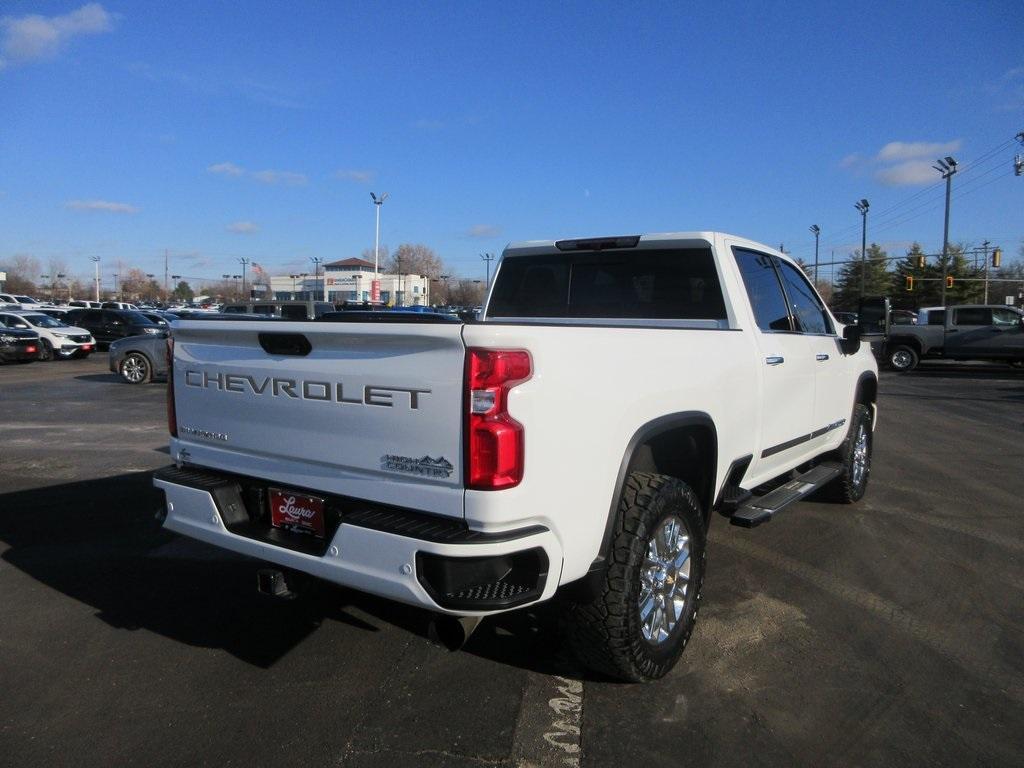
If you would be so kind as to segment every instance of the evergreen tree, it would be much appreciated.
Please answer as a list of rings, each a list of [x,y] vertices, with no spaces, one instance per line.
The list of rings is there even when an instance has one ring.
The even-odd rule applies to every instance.
[[[919,243],[914,242],[904,258],[895,264],[891,292],[893,308],[915,310],[920,307],[937,305],[940,288],[939,282],[925,279],[934,276],[929,272],[935,268],[928,266],[928,260]],[[911,291],[906,290],[907,277],[912,277],[914,281]],[[919,257],[925,257],[925,267],[919,267],[918,263]]]
[[[861,276],[863,263],[864,283],[863,296],[890,295],[892,285],[892,278],[888,268],[888,257],[886,251],[873,242],[867,249],[866,260],[862,262],[860,249],[854,251],[850,260],[840,267],[834,295],[834,306],[839,309],[856,310],[861,296]]]

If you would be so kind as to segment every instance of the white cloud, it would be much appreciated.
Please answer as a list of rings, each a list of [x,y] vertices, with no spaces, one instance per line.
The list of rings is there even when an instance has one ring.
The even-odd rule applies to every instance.
[[[108,32],[113,29],[113,16],[97,3],[90,3],[66,14],[49,17],[35,14],[18,17],[7,16],[0,19],[0,69],[12,64],[19,64],[56,57],[64,46],[74,37]]]
[[[208,166],[206,170],[211,173],[235,177],[241,176],[245,173],[244,169],[230,162],[223,162]]]
[[[878,154],[876,159],[882,162],[896,162],[913,160],[938,158],[961,149],[962,142],[958,139],[947,142],[891,142],[882,147]]]
[[[469,228],[466,234],[470,237],[477,238],[490,238],[498,236],[502,230],[499,227],[487,224],[478,224]]]
[[[988,93],[997,100],[996,110],[1002,112],[1010,112],[1024,109],[1024,67],[1016,67],[1005,72],[997,82],[986,86]]]
[[[933,162],[938,158],[960,150],[963,142],[959,139],[943,142],[907,142],[897,141],[886,143],[875,155],[863,155],[859,153],[848,154],[839,163],[840,167],[858,176],[870,174],[879,182],[888,186],[911,186],[928,184],[937,180],[938,174],[932,167]]]
[[[95,200],[73,200],[69,201],[65,204],[68,209],[82,211],[92,211],[107,212],[125,214],[133,214],[138,212],[139,208],[130,204],[93,199]]]
[[[237,178],[245,176],[261,183],[271,185],[281,184],[289,186],[297,186],[304,185],[309,181],[305,174],[290,171],[264,170],[251,172],[242,167],[230,162],[222,162],[208,166],[206,170],[213,174]]]
[[[237,221],[230,224],[226,227],[227,231],[237,234],[249,234],[257,232],[259,230],[259,226],[253,222],[249,221]]]
[[[373,181],[376,177],[376,171],[370,170],[342,169],[335,172],[335,178],[342,180],[352,181],[360,183],[368,183]]]
[[[932,166],[931,161],[923,160],[912,160],[881,169],[875,172],[875,179],[888,186],[909,186],[929,184],[936,181],[940,178],[938,173]]]
[[[264,170],[250,173],[252,178],[262,183],[271,185],[280,184],[291,186],[305,185],[308,180],[306,175],[290,171]]]

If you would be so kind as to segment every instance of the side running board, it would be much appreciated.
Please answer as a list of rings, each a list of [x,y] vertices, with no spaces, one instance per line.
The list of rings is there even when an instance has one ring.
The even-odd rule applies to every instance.
[[[743,527],[752,528],[771,520],[774,515],[786,507],[800,500],[838,476],[843,471],[839,462],[823,462],[762,496],[754,496],[737,507],[735,512],[730,516],[731,523]]]

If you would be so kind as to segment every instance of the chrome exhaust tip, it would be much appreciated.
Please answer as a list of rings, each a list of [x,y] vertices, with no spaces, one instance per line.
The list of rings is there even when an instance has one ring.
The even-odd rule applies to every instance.
[[[480,616],[466,616],[462,617],[438,614],[431,621],[428,627],[428,639],[452,652],[461,650],[472,635],[484,617]]]

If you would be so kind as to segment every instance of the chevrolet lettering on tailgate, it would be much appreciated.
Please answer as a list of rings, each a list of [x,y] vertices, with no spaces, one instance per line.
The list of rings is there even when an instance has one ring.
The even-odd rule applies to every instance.
[[[396,402],[395,394],[407,394],[410,409],[419,410],[420,396],[430,394],[430,389],[369,385],[364,385],[355,397],[346,397],[343,382],[311,381],[266,376],[261,378],[246,374],[186,370],[184,380],[185,386],[214,389],[225,392],[240,393],[250,392],[255,395],[265,395],[307,400],[390,407],[403,403],[404,398]]]

